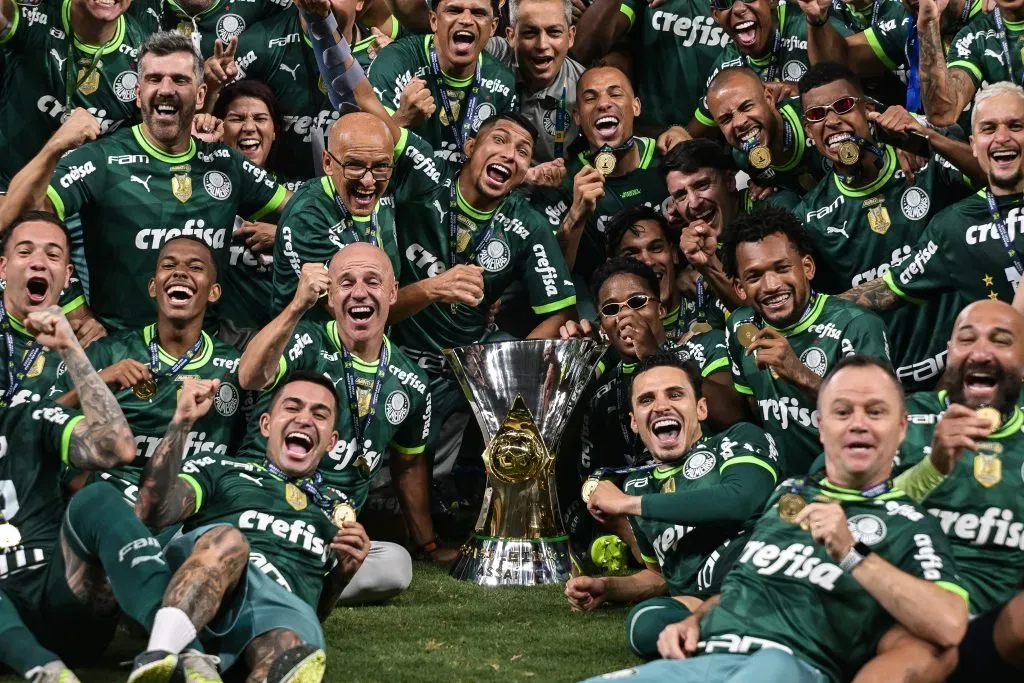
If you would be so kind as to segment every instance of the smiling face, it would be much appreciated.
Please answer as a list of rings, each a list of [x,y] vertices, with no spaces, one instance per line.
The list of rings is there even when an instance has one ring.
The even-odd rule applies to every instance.
[[[633,122],[641,112],[640,100],[635,95],[625,74],[613,67],[600,67],[590,69],[583,74],[577,84],[577,99],[573,118],[594,150],[608,144],[615,149],[633,136]]]
[[[679,258],[677,251],[672,247],[663,231],[660,223],[652,219],[644,219],[638,221],[624,233],[615,255],[631,257],[650,266],[657,276],[660,284],[659,299],[664,302],[671,302],[676,276],[676,268]]]
[[[1005,414],[1017,403],[1024,377],[1024,318],[1007,304],[999,301],[983,300],[969,305],[958,316],[948,347],[947,367],[941,384],[950,392],[950,400],[974,408],[991,405]]]
[[[708,106],[728,144],[738,150],[743,150],[745,140],[768,147],[777,139],[782,125],[778,112],[772,104],[764,86],[752,72],[736,72],[719,78],[707,95]]]
[[[851,110],[841,116],[833,110],[829,110],[823,120],[819,122],[805,121],[806,132],[813,140],[819,152],[839,167],[844,167],[839,161],[839,148],[842,142],[852,140],[854,136],[869,140],[872,139],[870,124],[867,116],[868,112],[861,92],[852,84],[844,80],[838,80],[810,90],[800,96],[804,112],[814,107],[831,105],[845,98],[854,98],[858,100]]]
[[[130,7],[132,0],[74,0],[74,7],[82,9],[87,14],[97,21],[106,22],[112,22],[117,20]]]
[[[598,312],[607,304],[614,303],[623,304],[616,315],[609,316],[599,313],[599,321],[601,328],[607,336],[610,344],[624,357],[633,356],[633,346],[622,337],[627,333],[626,327],[637,323],[637,318],[641,318],[654,333],[663,328],[661,317],[666,313],[657,299],[659,292],[652,291],[646,280],[634,274],[622,272],[614,274],[603,282],[598,292]],[[636,296],[645,296],[650,298],[645,305],[637,309],[633,309],[623,303]]]
[[[141,109],[143,122],[153,138],[169,149],[189,139],[194,112],[202,107],[207,87],[198,82],[195,71],[193,56],[185,52],[176,52],[168,55],[145,54],[139,66],[139,80],[137,88],[137,105]]]
[[[260,166],[264,166],[276,137],[273,118],[267,105],[263,100],[253,97],[242,96],[235,99],[230,105],[224,115],[224,143],[238,150],[253,163]]]
[[[753,308],[763,319],[775,328],[784,328],[796,322],[806,308],[810,293],[810,283],[815,273],[815,265],[811,256],[801,256],[797,249],[784,233],[774,233],[757,242],[743,242],[736,247],[735,259],[739,276],[734,285],[737,295]]]
[[[326,387],[313,382],[298,380],[286,384],[279,391],[271,405],[269,412],[261,414],[259,420],[260,431],[267,440],[267,458],[290,477],[304,477],[313,473],[326,453],[333,449],[338,437],[335,427],[337,406],[336,399]]]
[[[149,295],[156,300],[159,315],[165,319],[183,323],[203,318],[208,304],[218,300],[222,291],[216,281],[216,271],[210,250],[192,239],[174,239],[164,245],[158,257],[155,276],[149,282]]]
[[[354,216],[370,216],[388,186],[394,152],[394,143],[385,123],[362,111],[343,116],[332,128],[328,150],[324,151],[322,158],[325,172],[330,176],[341,199]],[[381,170],[379,179],[373,175],[373,168]]]
[[[328,292],[328,303],[338,324],[338,334],[347,349],[357,349],[369,343],[374,343],[382,338],[391,307],[397,299],[397,286],[391,264],[384,250],[366,243],[358,242],[347,246],[335,255],[329,267],[330,286]]]
[[[701,436],[700,422],[707,418],[707,407],[705,399],[697,397],[689,376],[680,368],[669,366],[656,366],[634,377],[632,382],[630,419],[632,430],[637,433],[656,461],[663,463],[671,463],[679,460]]]
[[[712,15],[717,23],[721,26],[735,43],[740,52],[745,55],[761,56],[773,48],[773,36],[777,21],[775,0],[755,0],[751,2],[736,0],[729,10],[712,10]]]
[[[61,290],[68,285],[72,269],[70,264],[66,234],[56,225],[43,221],[27,221],[16,226],[8,237],[4,253],[0,258],[0,279],[7,281],[3,296],[9,312],[22,321],[28,313],[43,310],[58,303]]]
[[[972,122],[971,148],[994,191],[1005,193],[1019,192],[1024,178],[1024,100],[1017,94],[1007,93],[985,98],[975,105]]]
[[[467,170],[477,192],[493,201],[499,200],[521,184],[529,167],[533,149],[533,140],[528,131],[516,122],[508,119],[499,118],[493,123],[489,120],[483,124],[477,135],[466,142],[465,151],[468,158]]]
[[[497,22],[492,13],[490,0],[441,0],[434,11],[430,12],[430,27],[435,36],[435,44],[440,56],[453,67],[464,68],[475,66],[478,57],[496,28]]]
[[[731,222],[738,209],[735,178],[733,174],[711,168],[703,168],[690,173],[674,170],[667,174],[666,183],[676,215],[681,219],[685,226],[700,219],[720,233],[723,228]]]
[[[819,393],[818,406],[820,413],[819,437],[825,452],[826,470],[830,481],[842,487],[857,488],[879,482],[889,477],[894,456],[906,433],[907,418],[899,390],[893,379],[880,368],[872,366],[849,366],[837,371]]]
[[[535,89],[552,83],[559,73],[567,55],[574,42],[575,28],[567,23],[561,0],[526,0],[519,3],[517,24],[507,29],[508,41],[516,53],[519,68],[527,82]]]

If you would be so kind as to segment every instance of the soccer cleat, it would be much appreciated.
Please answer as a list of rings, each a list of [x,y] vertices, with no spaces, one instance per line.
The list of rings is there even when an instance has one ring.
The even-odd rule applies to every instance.
[[[26,679],[32,683],[81,683],[76,675],[60,660],[57,660],[40,667],[36,667],[26,673]]]
[[[218,657],[191,649],[182,653],[179,659],[179,668],[183,670],[185,683],[221,683],[222,680],[218,672],[220,661]]]
[[[267,675],[266,683],[321,683],[326,667],[326,653],[322,649],[306,644],[302,644],[286,651],[273,662]]]
[[[178,655],[164,651],[154,650],[143,652],[136,656],[133,662],[132,670],[128,679],[128,683],[168,683],[172,680],[178,661]]]
[[[605,535],[595,539],[590,548],[591,559],[596,566],[612,573],[622,573],[628,568],[628,545],[616,535]]]

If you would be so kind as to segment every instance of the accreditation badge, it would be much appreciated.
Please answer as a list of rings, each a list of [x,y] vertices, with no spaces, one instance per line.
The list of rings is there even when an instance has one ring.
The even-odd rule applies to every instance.
[[[870,229],[876,233],[882,235],[886,234],[892,224],[891,218],[885,205],[884,197],[878,196],[864,201],[863,206],[868,211],[867,216]]]
[[[192,184],[190,174],[192,168],[188,165],[170,167],[170,172],[173,174],[171,180],[171,187],[173,196],[183,203],[187,201],[192,195]]]
[[[306,495],[303,491],[293,484],[288,482],[285,488],[285,499],[291,507],[297,511],[301,511],[305,509],[309,503]]]

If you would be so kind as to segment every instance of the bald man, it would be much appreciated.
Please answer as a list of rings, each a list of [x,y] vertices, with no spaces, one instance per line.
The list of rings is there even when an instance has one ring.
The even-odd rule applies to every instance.
[[[290,205],[278,223],[274,248],[273,281],[270,309],[274,315],[285,309],[295,294],[303,265],[311,263],[325,265],[339,249],[355,242],[366,242],[384,249],[396,274],[399,270],[398,246],[396,240],[394,202],[390,197],[383,199],[392,174],[395,142],[387,126],[375,116],[361,112],[344,115],[331,130],[328,144],[322,155],[322,164],[326,175],[306,183],[295,192]],[[307,315],[310,319],[327,322],[332,314],[322,306],[313,306]]]
[[[969,305],[957,317],[948,347],[948,358],[941,391],[914,393],[906,400],[910,426],[900,452],[903,466],[914,465],[895,480],[895,484],[937,517],[950,542],[960,576],[960,585],[968,591],[972,618],[959,650],[958,668],[949,681],[977,680],[1020,681],[1024,672],[1024,594],[1017,593],[1024,576],[1024,445],[1024,413],[1021,409],[1021,383],[1024,378],[1024,317],[1006,302],[985,299]],[[870,665],[872,675],[882,671],[886,656],[907,661],[906,653],[885,653]],[[872,680],[893,680],[884,676],[866,676],[866,669],[861,675]],[[918,664],[922,675],[935,663]]]
[[[813,145],[808,146],[800,100],[796,98],[784,100],[777,103],[757,74],[750,68],[741,66],[723,69],[709,83],[706,100],[711,115],[731,148],[738,167],[760,185],[784,188],[802,195],[816,185],[825,175],[821,156]]]
[[[342,404],[337,419],[338,443],[322,461],[318,470],[323,482],[348,495],[355,510],[361,510],[387,456],[392,479],[407,523],[410,539],[417,547],[434,545],[431,557],[439,562],[453,559],[454,551],[437,547],[429,511],[428,496],[430,476],[424,454],[431,413],[427,377],[384,333],[390,311],[397,298],[397,282],[388,256],[381,248],[359,241],[335,253],[327,268],[322,262],[304,263],[291,301],[273,321],[256,335],[243,354],[239,369],[239,383],[246,389],[263,389],[253,414],[264,412],[276,383],[290,371],[307,370],[327,376],[336,386]],[[411,579],[411,558],[403,546],[375,541],[366,562],[341,595],[341,605],[384,600],[404,590]],[[239,455],[262,459],[266,444],[256,423],[250,424]],[[302,318],[320,301],[332,316],[326,323]]]

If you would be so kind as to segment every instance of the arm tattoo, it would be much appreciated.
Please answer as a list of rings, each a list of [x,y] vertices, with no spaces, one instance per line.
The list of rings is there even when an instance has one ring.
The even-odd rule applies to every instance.
[[[73,429],[69,451],[69,463],[75,467],[82,469],[108,469],[122,465],[124,456],[129,459],[134,456],[135,448],[134,438],[127,421],[116,399],[90,363],[83,350],[77,345],[61,354],[78,395],[81,409],[86,419]]]
[[[956,69],[952,70],[947,68],[941,37],[940,20],[928,22],[919,32],[920,47],[919,68],[922,93],[922,99],[926,114],[941,123],[949,119],[951,124],[966,104],[961,104],[964,95],[969,95],[973,85],[965,74]]]
[[[195,511],[195,494],[193,488],[178,477],[191,423],[172,421],[164,437],[145,466],[140,482],[139,492],[136,504],[136,516],[149,526],[160,528],[185,519]]]
[[[883,312],[896,309],[905,304],[905,301],[896,295],[880,277],[857,286],[839,295],[839,298],[853,302],[861,306],[877,312]]]

